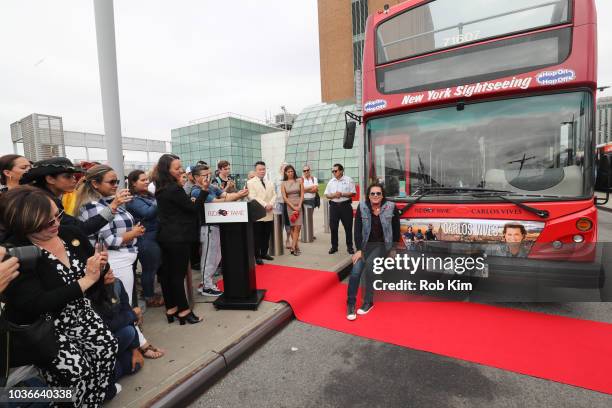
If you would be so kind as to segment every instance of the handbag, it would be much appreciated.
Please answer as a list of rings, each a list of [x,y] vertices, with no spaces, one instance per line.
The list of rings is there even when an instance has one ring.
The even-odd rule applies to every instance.
[[[0,383],[6,381],[10,367],[16,367],[33,364],[39,367],[44,367],[49,365],[58,354],[59,348],[54,328],[54,319],[48,314],[43,315],[33,323],[28,325],[17,325],[7,320],[2,312],[0,316],[0,352],[2,364],[0,364]]]
[[[319,193],[317,192],[314,199],[314,206],[315,208],[319,208],[321,204],[321,199]]]
[[[299,213],[298,211],[294,211],[290,217],[290,219],[291,223],[295,223],[299,217]]]

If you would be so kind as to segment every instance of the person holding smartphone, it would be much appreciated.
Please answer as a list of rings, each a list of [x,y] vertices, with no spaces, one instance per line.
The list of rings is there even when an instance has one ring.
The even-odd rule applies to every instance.
[[[134,280],[133,265],[137,257],[137,251],[136,239],[145,233],[145,227],[135,221],[133,216],[121,205],[114,214],[114,218],[97,233],[89,236],[90,241],[93,245],[99,237],[103,240],[108,250],[109,261],[113,268],[116,277],[122,281],[131,303],[133,294]],[[131,201],[132,197],[128,190],[118,190],[118,186],[121,182],[112,168],[106,165],[96,165],[88,170],[85,176],[85,181],[77,191],[77,201],[76,205],[79,218],[84,221],[99,214],[110,206],[117,195],[122,196],[125,202]]]
[[[141,222],[146,228],[145,234],[138,238],[137,244],[138,248],[138,259],[142,267],[142,272],[141,279],[143,291],[147,307],[159,307],[164,305],[163,297],[154,294],[155,278],[159,271],[161,263],[161,250],[156,240],[158,229],[158,208],[156,198],[147,190],[150,182],[146,173],[141,170],[134,170],[128,174],[129,189],[134,199],[127,204],[126,208],[132,215],[137,222]]]
[[[203,204],[198,206],[200,225],[201,258],[200,263],[202,275],[202,281],[201,286],[197,291],[203,296],[219,297],[222,293],[213,282],[212,278],[221,260],[220,230],[218,225],[211,225],[206,223],[204,208]],[[193,173],[196,184],[192,190],[191,195],[193,201],[197,200],[203,191],[207,191],[208,194],[203,202],[216,202],[237,201],[248,196],[248,191],[246,188],[237,192],[229,193],[224,191],[215,185],[211,184],[211,172],[208,166],[203,165],[194,167]]]
[[[19,275],[8,286],[3,293],[6,306],[6,320],[18,325],[31,325],[43,315],[49,315],[53,320],[57,346],[56,354],[46,362],[38,362],[48,387],[64,387],[73,390],[75,395],[74,406],[101,406],[105,399],[111,399],[119,389],[112,379],[117,349],[117,342],[100,317],[92,308],[90,300],[85,297],[86,292],[99,280],[101,271],[106,267],[106,252],[96,253],[85,235],[73,227],[59,225],[63,213],[47,193],[30,186],[20,186],[9,191],[0,198],[0,221],[11,233],[9,243],[15,246],[35,245],[42,251],[35,268],[20,267]],[[28,356],[23,356],[19,361],[26,360]]]
[[[75,167],[70,160],[64,157],[55,157],[34,163],[34,165],[20,180],[20,184],[29,184],[42,189],[51,194],[56,205],[62,210],[64,210],[63,201],[64,196],[74,192],[77,185],[77,175],[81,171]],[[110,222],[113,218],[118,208],[129,198],[125,195],[116,195],[106,208],[94,216],[89,218],[84,222],[73,216],[66,210],[61,221],[61,225],[71,225],[77,227],[87,236],[97,234],[99,230]]]

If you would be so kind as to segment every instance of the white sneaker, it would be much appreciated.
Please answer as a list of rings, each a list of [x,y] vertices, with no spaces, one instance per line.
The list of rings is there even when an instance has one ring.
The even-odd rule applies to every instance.
[[[117,396],[122,390],[122,386],[119,383],[115,383],[116,393]]]
[[[356,320],[357,316],[355,313],[355,306],[353,305],[348,305],[347,308],[347,319],[350,321]]]
[[[364,304],[358,309],[357,314],[362,315],[364,315],[368,313],[374,306],[372,303],[366,303],[368,304]]]

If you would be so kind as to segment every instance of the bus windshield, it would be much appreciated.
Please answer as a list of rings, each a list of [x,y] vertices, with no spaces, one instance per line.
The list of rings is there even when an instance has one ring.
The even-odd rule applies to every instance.
[[[380,24],[377,30],[377,63],[381,64],[400,59],[466,43],[522,31],[565,23],[570,21],[569,0],[474,0],[468,1],[446,0],[435,0],[409,10]]]
[[[465,189],[496,189],[530,197],[540,196],[564,198],[589,196],[593,181],[587,176],[592,165],[590,155],[585,153],[591,151],[591,96],[586,91],[560,94],[535,96],[454,106],[371,119],[366,124],[370,153],[370,180],[384,183],[387,197],[402,197],[417,194],[425,188],[434,187]],[[475,199],[465,193],[465,199]],[[427,196],[427,200],[440,198]]]

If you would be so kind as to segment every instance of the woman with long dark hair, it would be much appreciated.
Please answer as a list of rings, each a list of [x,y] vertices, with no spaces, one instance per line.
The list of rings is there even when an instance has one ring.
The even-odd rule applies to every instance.
[[[392,248],[395,242],[399,241],[400,233],[399,213],[394,203],[387,201],[384,193],[384,189],[382,185],[375,183],[369,186],[366,193],[365,200],[360,202],[355,216],[354,239],[357,250],[352,257],[353,265],[349,280],[347,298],[347,320],[356,320],[357,314],[366,315],[373,307],[373,263],[376,257],[385,257]],[[360,309],[355,314],[356,298],[357,292],[362,273],[365,269],[365,286],[363,292],[363,300]]]
[[[154,289],[155,277],[159,270],[161,263],[161,250],[156,240],[158,229],[158,222],[157,217],[158,209],[157,202],[153,194],[150,193],[148,189],[150,181],[146,173],[141,170],[135,170],[128,174],[128,188],[134,199],[127,204],[127,210],[131,213],[135,220],[143,225],[146,230],[144,234],[138,238],[137,244],[138,250],[138,259],[142,267],[142,286],[147,307],[157,307],[165,305],[163,299],[159,296],[155,296]]]
[[[34,245],[41,249],[41,255],[33,269],[20,268],[20,273],[4,292],[6,307],[6,318],[17,325],[30,325],[42,316],[48,315],[53,319],[55,336],[57,343],[57,352],[50,360],[39,364],[47,383],[51,387],[64,387],[74,390],[74,406],[100,406],[104,400],[113,397],[117,389],[113,381],[113,371],[117,349],[117,342],[84,294],[89,289],[99,280],[101,269],[107,265],[105,252],[96,253],[84,235],[78,229],[60,225],[62,213],[46,191],[30,186],[21,186],[10,190],[0,198],[0,221],[11,233],[11,244],[17,246]]]
[[[297,257],[301,252],[299,248],[299,239],[302,222],[302,207],[304,196],[304,186],[298,179],[295,169],[292,165],[287,165],[284,170],[283,179],[281,190],[284,201],[286,205],[290,223],[290,231],[292,240],[290,252]]]
[[[7,190],[11,189],[19,185],[21,177],[31,168],[31,163],[24,156],[13,154],[8,154],[0,157],[0,184]]]
[[[182,187],[182,167],[179,157],[171,154],[164,154],[160,158],[155,170],[155,196],[157,200],[159,222],[157,239],[161,249],[162,260],[160,272],[160,281],[164,298],[168,323],[172,323],[177,316],[181,325],[198,323],[203,320],[194,314],[188,303],[184,287],[184,281],[189,263],[192,244],[198,240],[198,222],[196,206],[204,200],[208,195],[206,191],[202,191],[195,206]]]

